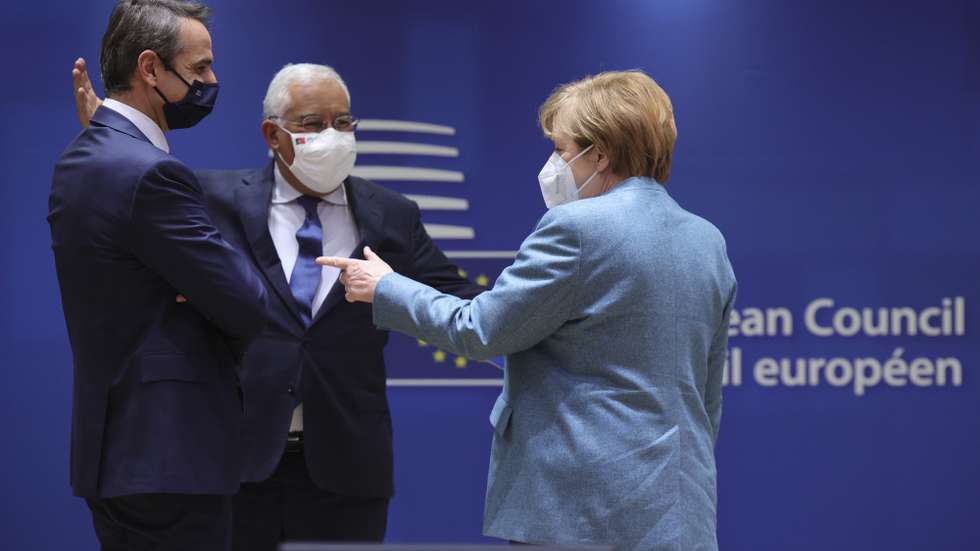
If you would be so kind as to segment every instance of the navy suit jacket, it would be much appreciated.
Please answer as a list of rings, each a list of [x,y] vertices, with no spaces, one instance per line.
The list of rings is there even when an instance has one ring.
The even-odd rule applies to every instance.
[[[305,455],[311,479],[322,489],[350,496],[387,497],[393,494],[391,425],[386,396],[386,377],[383,352],[389,334],[373,326],[371,304],[345,302],[342,284],[335,283],[308,329],[304,326],[267,226],[274,181],[272,162],[260,170],[198,172],[211,215],[221,232],[238,250],[246,251],[263,275],[269,293],[268,326],[252,343],[244,359],[241,379],[248,405],[242,439],[243,481],[263,481],[273,473],[283,453],[293,409],[303,402]],[[361,242],[351,256],[361,258],[364,244],[369,246],[397,271],[441,290],[462,297],[473,297],[484,289],[464,279],[431,240],[423,227],[418,206],[403,196],[364,179],[350,177],[344,183]]]
[[[103,106],[92,117],[91,124],[69,145],[55,167],[48,216],[61,295],[72,350],[74,371],[71,446],[71,483],[76,496],[103,497],[142,493],[233,494],[239,486],[239,436],[243,407],[235,368],[244,345],[265,326],[266,292],[261,280],[244,256],[222,239],[205,209],[203,193],[193,173],[180,161],[153,146],[127,118]],[[179,305],[174,298],[180,292],[190,301]]]

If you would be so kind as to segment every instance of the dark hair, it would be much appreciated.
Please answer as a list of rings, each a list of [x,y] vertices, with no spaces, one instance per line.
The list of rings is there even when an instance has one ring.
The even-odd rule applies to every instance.
[[[136,68],[138,57],[144,50],[151,50],[157,53],[165,64],[171,64],[180,50],[179,32],[182,19],[191,18],[207,26],[211,13],[210,8],[197,2],[188,0],[119,0],[112,12],[108,26],[102,38],[100,57],[101,72],[106,95],[127,91],[131,89],[129,81]]]

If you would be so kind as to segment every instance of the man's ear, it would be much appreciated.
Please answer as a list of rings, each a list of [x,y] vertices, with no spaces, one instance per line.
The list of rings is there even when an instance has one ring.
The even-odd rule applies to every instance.
[[[270,150],[277,151],[280,147],[280,137],[277,125],[268,119],[265,119],[261,124],[261,131],[265,142]]]
[[[285,132],[281,131],[280,127],[269,119],[265,119],[262,123],[261,128],[264,140],[271,151],[276,154],[288,166],[294,161],[294,152],[288,136]]]
[[[137,60],[136,71],[136,77],[147,84],[149,86],[153,87],[157,86],[157,81],[159,74],[163,69],[161,61],[155,52],[151,50],[144,50],[139,56]]]

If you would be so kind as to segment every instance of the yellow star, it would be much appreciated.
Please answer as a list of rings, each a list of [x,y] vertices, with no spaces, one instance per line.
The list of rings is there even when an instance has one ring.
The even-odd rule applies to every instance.
[[[467,362],[466,358],[462,357],[456,357],[454,362],[456,367],[461,369],[466,367],[467,363]]]
[[[487,286],[489,282],[489,278],[485,275],[481,274],[475,280],[478,285],[485,287]]]
[[[438,363],[442,363],[444,362],[446,358],[446,354],[443,350],[438,350],[433,353],[433,357],[434,361]]]
[[[427,342],[421,339],[418,339],[417,342],[419,347],[425,347],[427,346]]]
[[[467,273],[466,271],[462,269],[458,269],[458,272],[459,276],[464,278],[467,277]]]

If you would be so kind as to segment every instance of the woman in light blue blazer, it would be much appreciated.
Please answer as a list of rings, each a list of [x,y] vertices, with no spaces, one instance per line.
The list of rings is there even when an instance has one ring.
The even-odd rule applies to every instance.
[[[491,289],[471,300],[457,299],[397,274],[367,248],[364,261],[324,257],[320,263],[341,267],[348,300],[373,301],[374,324],[421,338],[441,348],[477,360],[506,355],[504,386],[489,418],[495,429],[486,497],[484,534],[523,543],[611,543],[618,550],[716,550],[716,474],[714,447],[720,422],[722,377],[727,347],[727,323],[737,287],[722,235],[711,223],[682,209],[666,192],[676,131],[669,97],[650,77],[638,71],[604,73],[559,87],[540,109],[540,124],[556,149],[538,177],[548,211]]]

